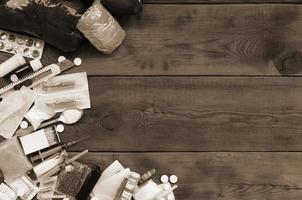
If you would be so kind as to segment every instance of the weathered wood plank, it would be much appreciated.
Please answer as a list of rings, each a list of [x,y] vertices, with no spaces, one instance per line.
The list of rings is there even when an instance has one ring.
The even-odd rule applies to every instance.
[[[276,77],[147,77],[95,77],[89,79],[92,104],[92,109],[85,112],[84,117],[80,123],[66,128],[66,132],[62,136],[65,141],[90,135],[90,139],[74,147],[73,151],[87,148],[93,151],[301,151],[302,133],[301,135],[302,121],[302,78]]]
[[[91,75],[227,75],[280,75],[275,66],[284,74],[292,74],[301,71],[302,56],[301,51],[302,41],[300,36],[302,32],[302,5],[282,4],[257,5],[249,4],[238,4],[200,5],[162,4],[158,5],[146,4],[141,15],[121,19],[121,23],[127,31],[127,38],[123,45],[112,55],[103,55],[88,44],[84,44],[76,54],[69,54],[73,57],[79,55],[85,60],[82,67],[76,68],[72,71],[79,71],[86,70]],[[58,56],[62,53],[49,48],[44,55],[44,63],[56,62]],[[1,55],[2,60],[6,57]]]
[[[157,169],[159,175],[166,174],[175,174],[179,177],[178,188],[176,191],[176,199],[199,200],[201,199],[214,200],[220,199],[225,200],[244,200],[259,199],[281,200],[285,199],[296,200],[300,200],[302,197],[301,186],[302,188],[302,170],[301,166],[302,158],[302,153],[139,153],[135,154],[129,153],[124,154],[100,153],[90,153],[81,160],[84,163],[97,164],[105,168],[112,162],[117,159],[126,167],[128,167],[137,172],[142,173],[153,168]],[[159,176],[152,178],[159,183]]]
[[[144,10],[140,15],[122,19],[122,24],[127,31],[127,38],[123,45],[112,55],[102,55],[90,45],[86,44],[76,53],[84,59],[84,65],[72,71],[79,71],[86,70],[91,75],[281,75],[275,66],[284,74],[293,74],[301,70],[302,57],[301,51],[302,41],[300,35],[302,35],[302,5],[277,4],[265,5],[248,5],[244,4],[230,5],[164,5],[145,5]],[[55,61],[59,54],[50,50],[45,56],[46,61]]]

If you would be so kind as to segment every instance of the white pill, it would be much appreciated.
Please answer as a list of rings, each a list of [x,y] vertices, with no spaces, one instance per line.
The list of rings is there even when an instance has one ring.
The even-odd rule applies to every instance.
[[[98,198],[96,197],[92,197],[91,200],[98,200]]]
[[[16,74],[12,74],[10,77],[10,80],[13,82],[17,82],[18,80],[18,76]]]
[[[65,129],[64,125],[60,124],[56,126],[56,128],[57,132],[62,133]]]
[[[21,129],[25,129],[28,128],[28,122],[26,121],[22,121],[20,124]]]
[[[166,175],[162,175],[161,178],[161,182],[163,183],[167,183],[169,181],[169,177]]]
[[[74,64],[77,66],[81,65],[82,63],[82,59],[80,58],[75,58],[74,60]]]
[[[65,198],[62,200],[69,200],[69,198]]]
[[[62,56],[60,56],[59,55],[58,60],[59,63],[64,61],[65,59],[66,61],[66,57]]]
[[[178,179],[179,178],[175,175],[171,175],[170,178],[170,182],[174,184],[177,183]]]

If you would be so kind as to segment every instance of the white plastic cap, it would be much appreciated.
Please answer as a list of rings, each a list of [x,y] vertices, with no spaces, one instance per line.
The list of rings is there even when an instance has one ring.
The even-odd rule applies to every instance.
[[[42,68],[43,68],[43,64],[42,63],[39,59],[36,59],[32,60],[29,62],[31,67],[33,70],[33,71],[37,71]]]
[[[10,80],[13,82],[17,82],[19,79],[17,75],[16,74],[12,74],[10,77]]]

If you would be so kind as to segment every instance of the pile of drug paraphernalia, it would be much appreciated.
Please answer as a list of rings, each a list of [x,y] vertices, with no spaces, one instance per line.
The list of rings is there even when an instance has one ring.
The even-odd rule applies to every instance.
[[[87,154],[88,150],[76,154],[67,152],[67,148],[88,138],[80,138],[75,141],[62,142],[60,135],[64,130],[64,125],[78,123],[84,114],[83,110],[91,108],[88,80],[86,72],[60,75],[61,73],[75,66],[79,66],[82,62],[81,58],[76,58],[72,61],[62,56],[58,57],[58,62],[44,67],[41,61],[45,43],[55,46],[64,51],[70,51],[75,48],[78,38],[85,36],[97,49],[106,54],[110,54],[121,44],[125,37],[125,32],[108,10],[115,14],[136,13],[141,9],[141,0],[122,0],[116,1],[104,0],[102,5],[98,0],[90,4],[86,1],[87,9],[75,9],[61,2],[53,1],[6,0],[0,7],[0,16],[5,13],[13,19],[9,23],[0,21],[0,51],[13,56],[0,65],[0,77],[10,79],[10,83],[0,89],[0,135],[6,139],[0,143],[0,178],[0,200],[13,200],[17,199],[28,200],[34,199],[47,200],[54,199],[75,200],[175,200],[173,190],[177,188],[177,176],[173,175],[169,177],[165,175],[161,176],[161,184],[156,183],[150,178],[156,173],[155,169],[141,174],[124,167],[119,161],[115,161],[109,166],[103,169],[104,166],[88,166],[78,160]],[[26,14],[35,11],[39,14],[41,8],[49,9],[48,13],[60,12],[65,9],[65,17],[61,12],[60,17],[67,20],[78,29],[72,32],[80,31],[82,35],[73,36],[67,29],[61,33],[72,47],[61,43],[54,39],[57,35],[56,31],[59,26],[53,23],[44,30],[39,31],[38,26],[29,25],[32,30],[14,24],[14,15],[10,13],[15,13],[18,20],[18,13]],[[55,35],[51,36],[42,32],[49,31]],[[37,17],[44,18],[36,13]]]

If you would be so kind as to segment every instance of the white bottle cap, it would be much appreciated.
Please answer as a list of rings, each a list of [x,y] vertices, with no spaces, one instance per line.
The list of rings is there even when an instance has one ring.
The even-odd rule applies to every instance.
[[[20,125],[21,129],[25,129],[28,128],[28,122],[26,121],[22,121]]]
[[[17,75],[16,74],[12,74],[10,77],[10,80],[13,82],[17,82],[19,79]]]
[[[16,54],[1,64],[0,65],[0,77],[3,77],[14,70],[20,66],[25,64],[26,62],[24,58],[24,57],[19,54]]]
[[[29,62],[31,67],[33,70],[34,71],[36,71],[42,68],[43,68],[43,66],[42,62],[38,59],[33,59],[35,60],[32,60]]]
[[[174,184],[177,183],[178,179],[179,178],[175,175],[171,175],[170,178],[170,182]]]
[[[161,182],[163,183],[167,183],[169,181],[169,177],[166,175],[162,175],[161,178]]]

